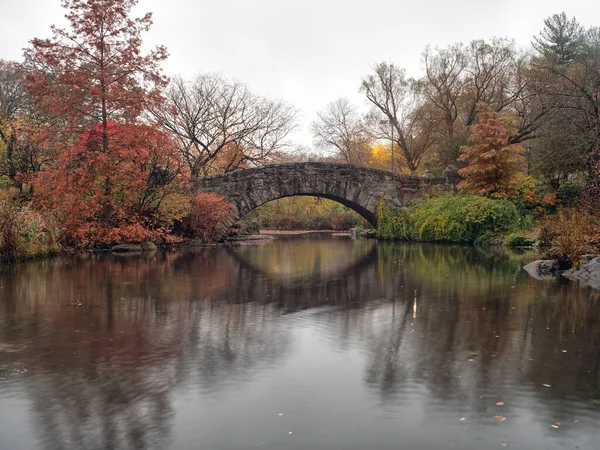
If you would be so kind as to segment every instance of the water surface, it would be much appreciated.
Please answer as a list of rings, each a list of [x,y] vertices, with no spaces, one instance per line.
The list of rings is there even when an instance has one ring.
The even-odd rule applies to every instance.
[[[206,449],[210,450],[353,449],[596,449],[600,447],[600,297],[598,292],[574,284],[530,279],[521,267],[536,257],[532,252],[508,252],[501,249],[386,243],[316,234],[286,237],[267,243],[227,246],[135,256],[101,255],[70,257],[0,268],[0,449]]]

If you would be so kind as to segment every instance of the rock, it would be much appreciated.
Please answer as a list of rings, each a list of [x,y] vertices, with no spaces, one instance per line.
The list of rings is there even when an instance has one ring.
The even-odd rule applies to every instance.
[[[144,243],[141,245],[143,251],[147,252],[156,251],[157,251],[157,247],[153,242],[149,241]]]
[[[372,239],[376,239],[377,237],[377,231],[374,229],[365,229],[354,233],[355,238]]]
[[[555,277],[560,267],[558,261],[554,260],[538,260],[526,265],[523,269],[532,277],[539,280],[547,279]]]
[[[572,269],[563,273],[562,276],[568,279],[582,283],[596,289],[600,289],[600,257],[595,257],[585,264],[584,264],[578,269]]]
[[[113,246],[110,250],[111,252],[118,253],[125,253],[142,252],[144,248],[140,245],[136,244],[118,244],[120,245]]]

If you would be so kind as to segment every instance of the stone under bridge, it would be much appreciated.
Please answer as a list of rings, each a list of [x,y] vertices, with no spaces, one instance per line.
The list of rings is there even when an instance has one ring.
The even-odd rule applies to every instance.
[[[227,221],[226,225],[230,226],[256,208],[266,203],[280,198],[292,196],[316,196],[336,201],[354,210],[374,226],[376,225],[376,211],[378,200],[383,199],[389,207],[404,207],[427,186],[440,185],[449,190],[454,189],[455,181],[451,175],[439,178],[431,177],[398,176],[390,172],[345,164],[318,162],[303,162],[275,165],[234,171],[225,175],[195,179],[192,185],[196,192],[211,192],[223,196],[233,204],[231,214]]]

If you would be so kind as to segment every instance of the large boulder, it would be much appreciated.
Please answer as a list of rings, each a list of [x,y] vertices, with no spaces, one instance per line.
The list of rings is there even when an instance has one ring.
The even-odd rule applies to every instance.
[[[578,281],[583,284],[590,286],[596,289],[600,289],[600,257],[595,257],[585,264],[584,264],[578,269],[572,269],[563,273],[562,276],[573,281]]]
[[[539,280],[547,279],[556,277],[556,275],[560,267],[559,262],[555,260],[538,260],[528,264],[523,269],[532,277]]]

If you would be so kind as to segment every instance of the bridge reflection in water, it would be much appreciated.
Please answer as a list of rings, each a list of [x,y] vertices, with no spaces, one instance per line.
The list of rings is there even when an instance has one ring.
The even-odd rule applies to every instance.
[[[495,249],[382,243],[311,235],[264,244],[218,247],[134,257],[95,255],[29,263],[0,269],[0,448],[69,449],[191,448],[200,441],[205,448],[285,448],[290,430],[299,448],[354,448],[392,449],[402,442],[409,448],[443,448],[450,441],[463,448],[492,448],[504,441],[527,442],[527,448],[558,448],[566,442],[592,449],[599,437],[595,405],[600,405],[600,334],[598,294],[572,284],[546,283],[528,278],[521,268],[532,256]],[[561,435],[550,434],[556,421],[562,422]],[[467,432],[458,425],[459,417],[467,417]],[[509,417],[499,428],[494,414]],[[501,411],[494,404],[500,400],[506,404]]]

